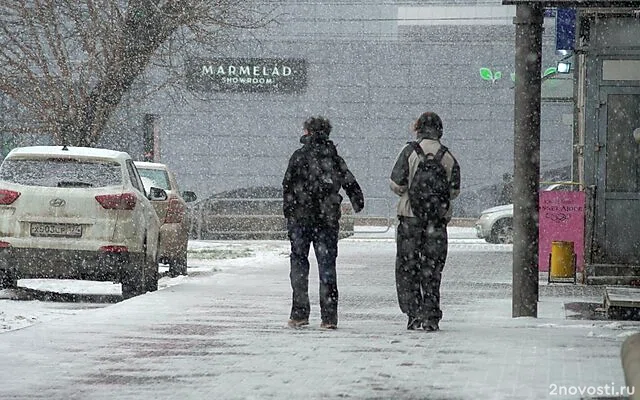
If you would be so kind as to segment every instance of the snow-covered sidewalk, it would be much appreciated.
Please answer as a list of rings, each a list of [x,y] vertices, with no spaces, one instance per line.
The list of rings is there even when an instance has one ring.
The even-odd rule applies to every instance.
[[[395,242],[362,234],[340,241],[338,274],[340,294],[339,328],[335,331],[320,330],[315,262],[311,274],[312,319],[310,327],[294,330],[285,327],[290,305],[287,242],[195,242],[192,247],[223,250],[231,245],[248,257],[189,261],[195,273],[157,291],[102,308],[85,309],[21,329],[0,334],[0,398],[30,399],[347,399],[514,399],[579,398],[619,394],[625,388],[619,354],[622,340],[640,329],[639,323],[567,319],[566,302],[596,302],[602,300],[589,291],[574,288],[571,298],[552,290],[541,291],[538,318],[511,318],[511,251],[453,240],[441,290],[444,316],[439,333],[405,331],[406,320],[397,307],[393,272]]]

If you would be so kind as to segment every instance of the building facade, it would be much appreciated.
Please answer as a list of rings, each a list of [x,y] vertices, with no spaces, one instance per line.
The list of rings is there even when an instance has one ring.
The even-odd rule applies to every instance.
[[[299,146],[303,120],[313,115],[325,115],[333,124],[332,138],[362,186],[367,200],[366,215],[395,216],[395,199],[388,187],[388,178],[396,156],[405,143],[414,137],[409,126],[423,111],[435,111],[444,119],[444,142],[460,161],[462,173],[462,194],[455,204],[455,216],[476,217],[482,209],[495,205],[503,173],[513,173],[514,33],[515,7],[502,6],[499,1],[410,1],[366,0],[343,2],[331,0],[265,2],[264,7],[272,9],[277,22],[256,30],[239,31],[230,43],[213,51],[197,51],[197,57],[176,54],[175,68],[183,70],[181,101],[162,89],[152,97],[136,102],[136,90],[123,103],[109,133],[103,138],[104,146],[126,149],[136,158],[152,157],[156,161],[166,163],[174,170],[183,189],[195,190],[201,199],[228,190],[259,186],[280,186],[289,155]],[[551,101],[542,104],[541,171],[549,171],[571,165],[573,105],[572,101]],[[554,18],[545,20],[543,70],[556,66]],[[140,85],[160,85],[165,73],[151,68]]]

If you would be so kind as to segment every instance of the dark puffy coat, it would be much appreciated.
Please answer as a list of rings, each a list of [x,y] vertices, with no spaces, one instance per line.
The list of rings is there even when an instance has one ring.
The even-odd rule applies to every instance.
[[[341,216],[341,204],[343,197],[339,194],[340,188],[344,189],[356,213],[364,208],[364,198],[361,188],[342,157],[338,155],[337,150],[333,142],[326,137],[313,135],[304,135],[300,140],[303,146],[294,152],[290,159],[283,181],[283,208],[284,216],[290,221],[306,223],[317,223],[336,224]]]

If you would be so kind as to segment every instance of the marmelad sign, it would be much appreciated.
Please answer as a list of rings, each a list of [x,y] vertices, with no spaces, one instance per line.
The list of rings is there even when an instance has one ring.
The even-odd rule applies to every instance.
[[[190,90],[205,92],[261,92],[284,93],[298,93],[303,91],[306,86],[306,61],[301,59],[253,58],[215,58],[213,59],[195,59],[187,61],[186,66],[187,85]]]

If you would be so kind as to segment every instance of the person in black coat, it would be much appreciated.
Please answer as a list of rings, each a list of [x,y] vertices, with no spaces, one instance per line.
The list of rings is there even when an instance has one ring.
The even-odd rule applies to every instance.
[[[336,266],[337,250],[342,197],[339,192],[343,189],[349,198],[355,212],[360,212],[364,206],[364,198],[361,188],[342,157],[338,155],[336,147],[329,137],[332,127],[328,119],[320,116],[307,119],[303,124],[304,134],[299,141],[304,145],[292,154],[283,180],[283,212],[287,222],[288,237],[291,243],[290,268],[290,278],[293,291],[289,327],[300,327],[309,324],[310,306],[308,293],[309,255],[310,244],[313,243],[319,270],[320,289],[321,328],[337,329],[338,317],[337,313],[338,297]]]

